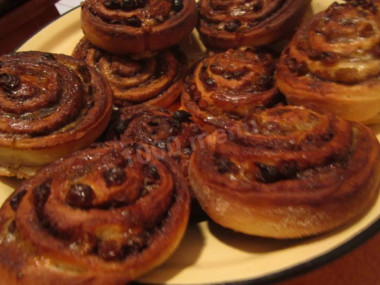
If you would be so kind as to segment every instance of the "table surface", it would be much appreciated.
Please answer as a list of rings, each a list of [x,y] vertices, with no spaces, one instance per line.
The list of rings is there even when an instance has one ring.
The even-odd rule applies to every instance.
[[[380,262],[380,232],[377,228],[377,233],[364,240],[355,248],[331,261],[311,271],[290,278],[281,282],[275,283],[277,285],[321,285],[333,285],[380,285],[380,272],[379,268]],[[22,43],[40,29],[47,24],[58,17],[67,10],[71,8],[70,5],[76,5],[77,0],[65,0],[61,1],[43,0],[28,1],[23,7],[18,7],[10,12],[11,13],[0,18],[0,55],[14,50]],[[25,19],[20,24],[20,19]],[[34,10],[34,14],[29,12]]]

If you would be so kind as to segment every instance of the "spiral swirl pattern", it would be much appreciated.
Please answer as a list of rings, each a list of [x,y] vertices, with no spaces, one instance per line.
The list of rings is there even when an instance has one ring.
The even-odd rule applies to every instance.
[[[183,39],[190,34],[196,23],[197,17],[197,12],[196,5],[194,0],[99,0],[87,0],[82,3],[81,23],[83,31],[87,39],[96,46],[113,53],[120,54],[140,53],[142,52],[162,50],[178,44]]]
[[[112,103],[112,92],[97,72],[82,62],[68,56],[37,52],[21,52],[0,57],[0,158],[3,164],[36,166],[45,164],[57,158],[74,150],[88,145],[100,135],[110,120]]]
[[[254,0],[236,0],[232,1],[214,0],[200,0],[200,19],[197,28],[205,45],[211,48],[235,48],[241,46],[262,46],[283,39],[285,35],[290,33],[302,17],[303,12],[310,1],[298,0],[274,0],[270,1]]]
[[[15,279],[22,284],[51,284],[58,278],[62,284],[123,284],[150,270],[165,260],[177,246],[186,228],[189,214],[189,192],[181,174],[170,160],[164,160],[156,156],[154,148],[144,144],[112,142],[98,145],[86,150],[76,153],[41,170],[32,178],[24,182],[20,187],[5,203],[0,211],[0,270],[3,276],[14,282],[6,284],[14,284]]]
[[[176,48],[169,49],[147,57],[141,57],[121,56],[112,54],[97,48],[85,39],[82,39],[78,44],[73,52],[73,56],[79,59],[85,60],[87,64],[95,68],[110,85],[113,91],[116,105],[121,106],[141,103],[145,103],[162,107],[167,107],[177,99],[181,92],[184,74],[186,70],[186,59],[183,53]]]
[[[196,149],[191,159],[189,170],[190,181],[195,194],[205,211],[217,222],[224,226],[249,234],[279,238],[296,238],[321,233],[343,224],[367,210],[377,196],[380,184],[379,172],[380,168],[380,145],[370,129],[360,124],[346,121],[333,115],[325,115],[300,107],[287,106],[269,109],[256,114],[230,127],[228,131],[217,131],[206,138],[205,147]]]
[[[272,106],[281,100],[273,79],[275,67],[275,63],[270,53],[257,50],[242,48],[238,49],[230,49],[224,52],[215,53],[211,52],[206,57],[196,64],[192,73],[185,78],[185,85],[182,96],[182,104],[183,108],[192,114],[195,121],[206,130],[212,128],[222,128],[231,122],[243,118],[258,108],[263,108]]]
[[[288,48],[284,50],[278,67],[277,80],[280,90],[284,93],[291,104],[313,104],[323,109],[336,113],[346,119],[368,123],[380,122],[380,98],[379,94],[380,86],[379,76],[380,72],[380,4],[376,1],[356,1],[352,0],[341,3],[334,3],[326,10],[314,16],[308,23],[301,27],[292,40]]]

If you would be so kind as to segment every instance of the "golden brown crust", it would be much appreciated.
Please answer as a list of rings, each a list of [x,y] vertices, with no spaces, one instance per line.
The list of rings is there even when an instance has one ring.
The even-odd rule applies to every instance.
[[[186,110],[192,114],[192,119],[206,131],[211,131],[216,128],[224,128],[227,124],[245,117],[258,108],[270,107],[279,102],[280,98],[278,91],[274,84],[273,75],[274,77],[275,61],[270,53],[258,50],[246,48],[239,48],[216,53],[211,52],[195,65],[192,72],[185,78],[185,82],[181,99],[182,108]]]
[[[77,45],[73,53],[74,58],[85,60],[87,64],[95,68],[110,85],[114,96],[114,105],[122,106],[145,103],[161,107],[168,107],[176,100],[181,93],[184,75],[187,70],[187,63],[185,55],[176,47],[142,57],[112,54],[94,46],[87,40],[84,37]]]
[[[18,171],[18,167],[37,168],[67,154],[91,144],[102,132],[106,127],[111,117],[112,105],[112,92],[109,86],[96,71],[84,63],[69,56],[39,52],[21,52],[19,53],[5,55],[0,58],[1,65],[0,110],[0,158],[2,166],[9,169],[11,175],[24,175]]]
[[[340,4],[334,3],[326,10],[316,15],[306,24],[301,27],[292,40],[288,48],[284,49],[277,70],[277,84],[279,88],[285,95],[289,104],[300,105],[312,104],[323,110],[333,112],[346,119],[366,123],[380,123],[380,55],[379,51],[380,43],[380,6],[378,1],[356,1],[352,0]]]
[[[332,115],[324,115],[299,107],[288,106],[269,109],[231,127],[228,132],[217,131],[207,137],[204,148],[196,149],[190,161],[189,176],[194,193],[203,208],[214,221],[226,227],[248,234],[278,238],[298,238],[318,234],[336,228],[359,216],[372,205],[378,194],[380,183],[379,173],[380,169],[380,145],[373,133],[364,125],[346,121]]]
[[[120,54],[142,53],[141,52],[162,50],[175,45],[190,34],[196,24],[197,14],[196,5],[194,0],[188,0],[172,1],[170,0],[132,1],[85,0],[82,4],[81,19],[82,29],[87,39],[96,46],[113,53]],[[124,4],[129,1],[131,4]]]
[[[25,181],[3,205],[0,211],[0,271],[7,279],[9,284],[51,284],[60,279],[60,284],[125,284],[162,263],[177,247],[186,229],[189,213],[189,193],[182,174],[176,169],[176,164],[167,159],[156,158],[154,148],[140,143],[124,144],[118,141],[97,145],[89,149],[78,152],[65,159],[56,162],[44,168],[29,180]]]
[[[288,34],[294,31],[295,27],[299,22],[310,0],[283,0],[261,1],[246,1],[236,0],[232,1],[214,0],[200,0],[199,17],[197,28],[203,42],[207,47],[220,49],[233,48],[241,46],[261,46],[285,39]]]

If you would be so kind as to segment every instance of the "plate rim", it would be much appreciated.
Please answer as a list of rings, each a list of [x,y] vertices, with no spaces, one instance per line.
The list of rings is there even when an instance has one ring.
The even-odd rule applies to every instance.
[[[365,229],[333,249],[315,257],[285,269],[252,279],[246,279],[231,281],[222,282],[202,283],[204,285],[267,285],[272,284],[275,282],[285,281],[298,276],[302,276],[302,275],[317,269],[347,254],[358,247],[363,244],[378,233],[380,233],[380,217]],[[147,283],[136,280],[129,283],[132,285],[155,285],[160,283]],[[197,283],[189,283],[187,284],[181,283],[181,285],[193,285]],[[174,285],[176,284],[172,283],[170,284]]]

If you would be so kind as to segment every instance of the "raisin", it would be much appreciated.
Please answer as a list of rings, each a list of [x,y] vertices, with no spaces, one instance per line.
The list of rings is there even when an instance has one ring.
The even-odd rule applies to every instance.
[[[214,163],[217,169],[217,170],[220,174],[231,173],[236,173],[238,169],[236,165],[229,159],[225,157],[218,156],[214,158]]]
[[[148,178],[152,180],[158,180],[160,177],[159,173],[156,167],[152,165],[148,164],[147,163],[144,167],[144,173],[147,177]]]
[[[228,32],[234,32],[241,26],[241,22],[239,20],[235,19],[225,24],[224,29]]]
[[[36,212],[39,218],[43,218],[42,217],[43,208],[50,194],[50,186],[46,182],[34,188],[33,195],[33,200],[36,210]]]
[[[15,211],[16,211],[21,201],[21,200],[26,193],[26,190],[23,190],[19,192],[11,198],[10,203],[9,201],[11,208]]]
[[[191,155],[193,151],[191,147],[192,146],[188,146],[183,149],[183,154],[187,155]]]
[[[125,19],[125,24],[129,26],[137,27],[141,27],[142,26],[142,22],[138,17],[134,15],[135,16],[130,17]]]
[[[215,90],[217,86],[217,84],[215,80],[216,79],[211,78],[207,78],[204,82],[207,88],[213,90]]]
[[[130,10],[135,9],[136,4],[135,2],[137,1],[131,0],[122,0],[121,4],[123,9]]]
[[[148,123],[149,126],[155,127],[159,126],[159,123],[158,122],[150,121]]]
[[[128,122],[123,120],[119,121],[118,121],[115,127],[115,129],[116,133],[120,135],[123,134],[128,124]]]
[[[297,163],[294,161],[284,161],[276,165],[269,165],[258,163],[256,163],[259,169],[259,175],[258,180],[265,183],[272,183],[285,179],[291,179],[296,177],[297,171],[298,170]]]
[[[19,87],[20,83],[20,81],[18,77],[17,76],[4,73],[2,74],[0,74],[0,87],[4,89],[5,91],[10,92],[15,90]]]
[[[256,1],[253,5],[253,7],[252,7],[254,12],[258,12],[258,11],[262,10],[264,4],[262,0],[258,0],[260,1]]]
[[[183,6],[183,1],[181,0],[172,0],[172,7],[174,11],[178,12],[182,10],[184,5]]]
[[[301,76],[305,75],[308,73],[308,69],[306,63],[304,62],[299,63],[293,58],[289,58],[286,62],[286,64],[291,72],[295,73],[296,75]]]
[[[66,196],[66,202],[70,205],[74,207],[85,208],[91,206],[93,200],[95,195],[94,194],[93,189],[89,186],[85,184],[77,183],[79,184],[75,184],[71,185]]]
[[[175,120],[181,122],[186,122],[190,121],[191,114],[190,113],[183,110],[178,110],[173,113],[173,120]]]
[[[84,82],[90,82],[91,80],[91,75],[86,65],[84,64],[82,64],[78,66],[77,70],[78,72],[81,76]]]
[[[127,177],[124,169],[117,167],[119,168],[115,168],[109,169],[104,172],[103,171],[103,176],[106,182],[107,186],[109,186],[120,185],[124,183]]]

